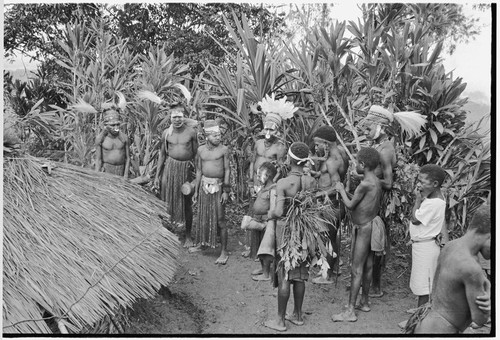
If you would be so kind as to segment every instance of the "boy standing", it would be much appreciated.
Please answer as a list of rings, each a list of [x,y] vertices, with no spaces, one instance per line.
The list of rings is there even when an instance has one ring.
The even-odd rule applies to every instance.
[[[381,219],[378,215],[382,196],[382,185],[380,179],[376,176],[374,171],[380,162],[380,157],[378,152],[372,148],[362,148],[357,155],[357,172],[364,175],[363,179],[355,190],[353,197],[349,199],[342,183],[337,181],[335,188],[341,195],[344,203],[348,209],[352,211],[353,229],[353,254],[351,274],[351,282],[348,306],[347,310],[342,313],[332,316],[333,322],[342,321],[354,322],[358,320],[354,310],[359,309],[365,312],[370,312],[368,300],[368,289],[362,289],[361,301],[359,306],[355,306],[360,287],[362,282],[363,287],[370,287],[374,254],[374,250],[381,251],[383,249],[372,249],[372,243],[385,244],[377,240],[372,240],[372,236],[379,235],[385,238],[384,229],[384,225]]]
[[[441,248],[436,242],[436,238],[443,230],[445,219],[446,202],[441,191],[441,186],[445,178],[446,173],[440,166],[433,164],[428,164],[423,166],[420,170],[415,191],[416,198],[412,211],[411,222],[409,228],[410,236],[412,244],[412,265],[410,281],[410,287],[413,293],[418,296],[418,307],[428,302],[435,271],[437,266],[439,253]]]
[[[104,119],[105,128],[96,138],[96,164],[95,169],[99,172],[104,172],[122,176],[126,179],[128,178],[130,159],[129,143],[126,135],[120,131],[120,119],[118,111],[113,109],[109,109],[104,112],[103,121]]]
[[[221,253],[215,264],[226,264],[228,259],[227,244],[228,233],[225,218],[224,206],[228,200],[230,189],[229,177],[230,173],[228,148],[221,144],[221,136],[219,127],[214,120],[206,120],[204,126],[204,130],[207,143],[198,148],[196,160],[196,181],[193,200],[199,202],[198,211],[198,222],[195,231],[195,242],[199,247],[204,246],[209,246],[215,249],[217,242],[217,229],[220,228],[221,249]]]

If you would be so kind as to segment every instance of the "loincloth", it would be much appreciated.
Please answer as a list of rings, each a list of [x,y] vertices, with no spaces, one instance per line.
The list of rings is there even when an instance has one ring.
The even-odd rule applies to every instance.
[[[385,254],[386,236],[385,229],[385,225],[381,217],[377,216],[369,222],[362,225],[354,224],[353,225],[355,229],[359,229],[368,227],[371,228],[371,250],[375,252],[375,255],[380,256]]]
[[[412,263],[410,279],[410,288],[414,294],[418,296],[430,294],[432,290],[431,285],[433,281],[435,272],[437,267],[438,257],[440,253],[440,248],[432,239],[421,242],[416,242],[412,244]]]
[[[406,324],[404,331],[405,334],[435,333],[436,334],[440,333],[443,334],[454,334],[459,333],[459,329],[452,324],[438,312],[432,309],[432,305],[428,302],[418,308],[415,312],[409,319]],[[430,327],[426,327],[428,323]],[[438,327],[435,327],[437,323]]]
[[[189,197],[187,200],[181,191],[182,185],[186,182],[191,182],[193,178],[193,167],[191,161],[179,161],[172,158],[169,156],[165,162],[161,183],[161,199],[166,202],[167,212],[170,215],[172,222],[185,223],[186,220],[185,211],[186,200],[189,205]]]
[[[120,176],[123,176],[124,174],[125,168],[125,164],[118,165],[114,165],[107,163],[103,163],[103,172],[112,174]]]
[[[194,239],[195,244],[206,245],[215,248],[217,245],[217,230],[220,219],[221,222],[224,216],[219,216],[219,212],[223,211],[224,207],[220,201],[221,200],[222,190],[218,190],[213,193],[207,193],[204,189],[199,190],[198,203],[198,215]],[[215,181],[209,179],[208,183],[206,177],[202,177],[202,182],[199,184],[203,187],[204,183],[212,185]],[[221,184],[223,182],[219,179],[215,179],[220,181]]]

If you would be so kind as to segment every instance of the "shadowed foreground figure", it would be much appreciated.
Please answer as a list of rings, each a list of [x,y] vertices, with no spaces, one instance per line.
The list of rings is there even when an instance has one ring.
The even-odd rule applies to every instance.
[[[473,322],[480,326],[484,325],[490,316],[491,310],[490,292],[491,288],[490,284],[482,269],[477,257],[480,252],[485,259],[490,259],[491,233],[491,215],[490,206],[481,206],[476,212],[465,235],[446,244],[439,255],[437,268],[434,278],[432,296],[432,302],[424,307],[419,308],[408,321],[405,332],[409,334],[456,334],[462,332]]]

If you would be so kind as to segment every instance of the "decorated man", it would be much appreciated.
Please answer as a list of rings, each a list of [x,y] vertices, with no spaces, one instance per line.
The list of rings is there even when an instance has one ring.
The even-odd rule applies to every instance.
[[[386,209],[390,202],[390,191],[393,185],[395,169],[397,162],[396,152],[394,140],[390,140],[388,132],[394,123],[398,123],[399,127],[410,136],[418,134],[423,125],[426,123],[426,117],[415,112],[398,112],[392,113],[389,110],[378,105],[372,105],[366,117],[360,122],[359,127],[362,132],[372,144],[372,147],[376,149],[380,155],[380,165],[375,169],[375,173],[381,180],[382,187],[385,191],[384,198],[382,204],[381,217],[386,219]],[[381,288],[381,272],[386,263],[386,257],[390,249],[390,221],[385,221],[387,245],[383,256],[375,256],[373,268],[373,279],[371,288],[370,297],[379,297],[383,296],[383,292]]]
[[[271,96],[267,95],[263,100],[258,103],[261,112],[265,115],[263,119],[263,132],[264,138],[258,140],[255,144],[249,170],[249,188],[252,200],[263,185],[258,178],[258,168],[265,162],[272,162],[278,167],[278,173],[274,181],[276,182],[280,174],[280,166],[286,158],[287,148],[285,144],[279,136],[279,131],[283,119],[287,119],[292,117],[294,112],[299,109],[294,107],[293,103],[286,101],[286,96],[276,101],[274,92]],[[250,237],[247,236],[247,240],[250,239],[250,248],[249,252],[245,252],[243,256],[250,256],[252,259],[256,257],[262,235],[261,231],[249,231]],[[258,269],[253,275],[261,274]]]
[[[127,136],[122,132],[120,130],[120,119],[118,109],[112,108],[104,111],[103,118],[105,128],[96,138],[96,158],[95,167],[96,171],[109,173],[127,178],[129,173],[130,157],[129,144]]]
[[[170,215],[173,221],[180,223],[185,223],[186,233],[184,247],[193,247],[193,242],[191,236],[191,231],[193,218],[191,196],[184,196],[181,189],[184,183],[192,180],[194,176],[193,162],[198,148],[197,135],[195,128],[185,123],[187,111],[181,104],[170,108],[171,126],[164,131],[162,135],[156,175],[154,183],[157,188],[159,185],[159,180],[161,172],[163,171],[161,182],[161,199],[165,201],[167,206],[167,211]]]

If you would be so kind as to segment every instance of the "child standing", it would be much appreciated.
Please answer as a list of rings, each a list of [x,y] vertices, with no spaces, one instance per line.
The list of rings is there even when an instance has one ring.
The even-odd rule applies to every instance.
[[[353,254],[351,274],[351,283],[348,306],[347,310],[342,313],[331,316],[334,322],[340,321],[357,322],[357,317],[354,310],[359,309],[365,312],[370,312],[368,300],[368,289],[362,289],[361,301],[359,306],[355,306],[360,287],[362,282],[363,287],[370,287],[372,272],[374,254],[374,250],[380,251],[380,249],[372,249],[373,242],[372,237],[376,235],[384,238],[384,224],[378,215],[382,196],[382,185],[374,171],[380,162],[380,157],[378,152],[373,148],[362,148],[357,155],[357,165],[356,169],[359,174],[364,174],[363,179],[356,188],[352,199],[349,199],[343,185],[340,181],[335,183],[335,188],[341,195],[346,208],[352,211],[353,231]],[[382,244],[378,239],[375,243]]]
[[[261,244],[265,233],[271,232],[266,229],[268,212],[271,207],[271,196],[276,196],[276,186],[273,180],[277,173],[276,167],[270,162],[264,162],[259,166],[257,178],[262,187],[258,191],[253,206],[253,217],[244,216],[242,223],[242,229],[249,229],[254,231],[257,235],[258,242],[257,246],[258,250],[257,254],[261,263],[261,268],[252,272],[252,279],[256,281],[267,281],[271,280],[270,271],[271,264],[274,259],[274,245],[269,241],[274,241],[274,237],[265,240],[270,244]],[[253,225],[260,225],[260,228],[252,228]]]
[[[229,177],[230,173],[229,162],[228,148],[221,144],[221,136],[219,127],[214,120],[206,120],[204,126],[204,131],[207,143],[198,148],[196,159],[196,180],[193,200],[199,202],[198,211],[198,221],[195,232],[195,242],[199,247],[204,246],[216,247],[217,239],[217,229],[220,228],[221,249],[221,253],[215,264],[226,264],[228,259],[227,244],[228,233],[225,218],[224,206],[227,203],[230,190]]]
[[[412,265],[410,281],[410,287],[413,293],[418,296],[418,307],[428,302],[433,280],[437,265],[440,247],[436,242],[436,237],[443,231],[446,240],[447,234],[445,223],[445,218],[446,202],[441,191],[441,186],[444,181],[446,173],[440,166],[433,164],[428,164],[423,166],[420,170],[415,191],[415,202],[412,211],[411,221],[409,229],[412,246]]]

